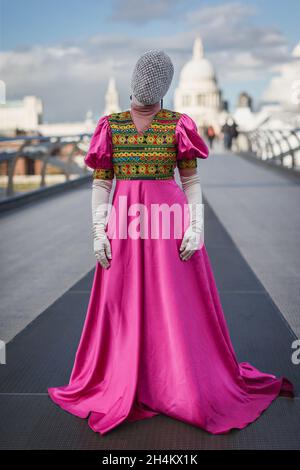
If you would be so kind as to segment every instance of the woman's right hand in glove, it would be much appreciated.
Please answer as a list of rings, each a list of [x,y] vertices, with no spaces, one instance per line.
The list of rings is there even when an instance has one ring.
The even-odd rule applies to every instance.
[[[111,248],[110,242],[107,236],[105,229],[108,218],[108,214],[109,204],[108,205],[110,191],[112,186],[112,179],[104,179],[96,178],[93,180],[92,191],[92,205],[93,225],[94,253],[97,260],[101,265],[102,267],[107,269],[110,265],[109,260],[112,259]]]

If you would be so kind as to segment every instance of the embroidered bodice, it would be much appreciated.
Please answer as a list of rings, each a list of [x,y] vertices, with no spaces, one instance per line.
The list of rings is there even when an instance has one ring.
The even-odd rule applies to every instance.
[[[112,179],[115,175],[116,179],[169,179],[174,178],[174,170],[176,166],[183,168],[187,167],[192,168],[197,166],[197,158],[206,158],[208,154],[208,148],[198,132],[195,122],[186,114],[162,108],[155,114],[149,127],[144,131],[138,132],[133,121],[130,110],[114,113],[101,117],[93,134],[88,152],[84,160],[87,166],[93,169],[93,178]]]

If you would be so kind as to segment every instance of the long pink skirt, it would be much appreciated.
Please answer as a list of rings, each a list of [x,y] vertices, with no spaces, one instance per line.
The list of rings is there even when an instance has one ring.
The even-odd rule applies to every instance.
[[[88,417],[88,424],[96,432],[105,434],[124,421],[133,421],[161,414],[192,424],[214,434],[226,433],[233,428],[242,428],[256,419],[278,395],[294,396],[294,385],[286,378],[262,372],[247,362],[238,363],[234,352],[205,245],[186,261],[182,261],[179,256],[180,238],[174,232],[175,218],[171,218],[171,236],[163,238],[161,230],[157,239],[150,236],[138,237],[120,236],[121,231],[135,221],[138,213],[128,213],[128,208],[135,203],[150,209],[151,205],[164,203],[170,206],[175,203],[188,212],[186,196],[175,180],[117,180],[112,202],[115,212],[108,221],[108,236],[111,242],[112,256],[109,269],[105,269],[97,262],[86,318],[68,386],[47,388],[50,398],[63,409],[82,418]],[[187,226],[184,221],[181,226],[183,231]]]

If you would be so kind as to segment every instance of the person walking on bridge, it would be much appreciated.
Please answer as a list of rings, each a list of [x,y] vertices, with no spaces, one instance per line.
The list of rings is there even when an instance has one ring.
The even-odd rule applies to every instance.
[[[206,135],[209,142],[209,147],[211,151],[213,148],[214,138],[215,140],[216,134],[214,128],[212,125],[209,125],[206,130]]]

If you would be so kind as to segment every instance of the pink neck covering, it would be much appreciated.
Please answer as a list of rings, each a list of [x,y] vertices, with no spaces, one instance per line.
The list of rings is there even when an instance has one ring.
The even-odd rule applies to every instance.
[[[142,132],[148,129],[151,124],[152,120],[154,116],[160,109],[160,101],[150,105],[139,105],[134,102],[131,103],[131,107],[130,112],[136,128],[138,132]]]

